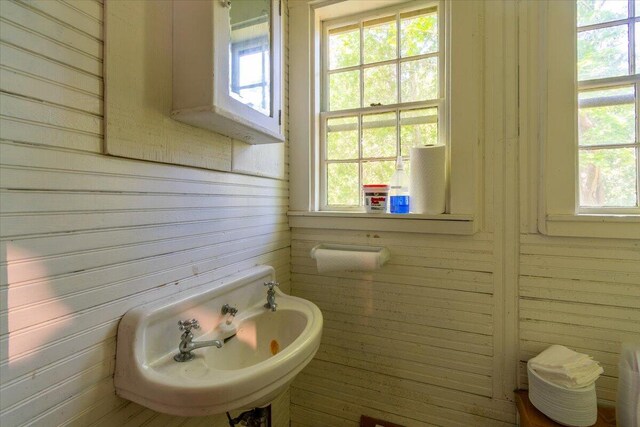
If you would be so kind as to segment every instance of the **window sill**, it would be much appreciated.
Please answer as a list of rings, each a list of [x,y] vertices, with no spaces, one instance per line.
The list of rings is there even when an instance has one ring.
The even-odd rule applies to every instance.
[[[293,228],[312,228],[342,230],[374,230],[421,233],[464,235],[473,235],[477,230],[477,222],[472,215],[438,214],[440,215],[408,214],[401,215],[393,214],[371,214],[360,212],[318,211],[314,212],[304,211],[288,211],[289,225]]]
[[[640,215],[616,215],[594,214],[582,214],[578,215],[547,215],[545,223],[545,227],[544,234],[552,236],[583,237],[606,238],[640,239]]]

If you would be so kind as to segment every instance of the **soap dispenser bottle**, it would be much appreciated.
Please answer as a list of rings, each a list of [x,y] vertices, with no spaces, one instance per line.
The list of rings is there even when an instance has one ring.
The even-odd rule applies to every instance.
[[[402,157],[398,155],[396,163],[396,169],[391,178],[389,186],[390,213],[395,214],[408,214],[410,210],[409,180],[405,172]]]

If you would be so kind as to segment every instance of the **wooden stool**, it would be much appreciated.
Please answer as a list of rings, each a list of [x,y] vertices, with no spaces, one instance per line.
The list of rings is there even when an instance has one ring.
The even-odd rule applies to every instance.
[[[557,423],[549,418],[541,412],[533,405],[529,399],[527,390],[517,390],[514,392],[517,409],[520,417],[520,427],[562,427],[562,425]],[[616,427],[615,408],[611,407],[599,406],[597,420],[593,427]]]

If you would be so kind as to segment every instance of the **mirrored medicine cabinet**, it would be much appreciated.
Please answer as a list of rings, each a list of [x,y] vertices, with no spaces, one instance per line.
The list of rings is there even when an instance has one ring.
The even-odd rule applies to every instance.
[[[173,0],[173,105],[172,118],[199,127],[208,129],[251,144],[284,142],[282,110],[283,87],[282,82],[282,45],[280,0]]]

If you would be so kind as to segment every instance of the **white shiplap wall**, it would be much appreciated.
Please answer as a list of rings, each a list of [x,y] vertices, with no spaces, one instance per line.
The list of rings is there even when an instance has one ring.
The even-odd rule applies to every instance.
[[[485,142],[484,231],[470,238],[381,232],[330,232],[312,229],[294,229],[291,249],[286,217],[288,185],[281,181],[111,158],[102,155],[102,6],[101,1],[34,1],[22,2],[0,1],[0,197],[2,238],[0,300],[0,424],[5,425],[124,425],[129,426],[212,425],[211,418],[189,419],[163,416],[114,396],[112,379],[117,321],[127,309],[148,300],[202,284],[258,263],[275,265],[280,282],[289,284],[289,254],[294,292],[318,303],[325,316],[325,332],[318,356],[299,377],[292,390],[291,412],[294,425],[355,426],[362,413],[408,425],[497,425],[514,422],[514,407],[500,395],[512,374],[507,363],[512,352],[523,362],[550,343],[561,342],[592,355],[603,363],[605,375],[598,383],[598,397],[611,402],[615,394],[619,342],[640,337],[637,326],[640,303],[640,242],[624,240],[548,238],[529,231],[517,234],[517,194],[508,186],[517,184],[518,168],[526,169],[529,152],[517,159],[517,140],[508,133]],[[392,249],[392,263],[374,274],[317,275],[307,251],[317,241],[384,245]],[[487,104],[499,106],[486,114],[487,127],[499,127],[507,109],[499,103],[505,67],[489,62],[494,78],[486,83]],[[276,425],[288,425],[288,394],[276,402]],[[519,330],[519,345],[509,345],[509,328]],[[521,187],[535,181],[535,174],[521,174]],[[519,314],[510,325],[509,309],[519,305]],[[525,218],[522,231],[532,228]],[[219,417],[212,424],[227,425]]]
[[[540,58],[539,49],[539,23],[545,12],[544,3],[531,1],[520,4],[520,111],[521,143],[519,147],[519,204],[520,208],[518,282],[518,335],[519,385],[527,387],[526,361],[552,344],[563,344],[577,351],[591,355],[602,364],[605,372],[596,383],[598,399],[605,404],[613,405],[616,398],[619,354],[622,342],[629,341],[640,343],[640,240],[581,237],[551,237],[538,233],[537,228],[539,210],[537,189],[541,161],[539,143],[541,108],[540,81],[537,77]],[[639,228],[637,224],[628,223],[629,231]]]
[[[578,351],[592,355],[601,363],[605,371],[596,384],[598,399],[614,403],[616,397],[618,368],[618,359],[621,343],[627,341],[640,342],[640,241],[635,240],[552,238],[536,235],[524,235],[521,248],[520,287],[520,352],[522,383],[526,382],[526,361],[549,345],[560,342]]]
[[[638,240],[546,237],[537,233],[535,198],[538,176],[537,128],[523,94],[537,97],[537,69],[523,67],[518,59],[534,56],[527,48],[526,16],[539,2],[484,1],[484,112],[482,230],[473,237],[441,236],[413,233],[392,233],[381,230],[341,232],[294,228],[292,234],[292,292],[319,303],[325,316],[325,332],[318,356],[295,382],[291,390],[291,414],[293,426],[357,426],[361,413],[408,426],[494,426],[516,422],[511,389],[527,386],[524,362],[551,344],[558,343],[589,354],[601,362],[606,372],[597,383],[599,401],[611,404],[615,400],[618,356],[621,341],[640,340],[640,244]],[[385,246],[391,250],[391,261],[380,270],[368,274],[348,273],[319,275],[307,252],[316,243],[344,243]]]
[[[103,155],[103,3],[91,0],[0,1],[0,207],[1,245],[0,280],[0,388],[0,422],[3,426],[36,425],[115,426],[228,425],[225,417],[185,418],[164,416],[115,396],[112,379],[118,320],[127,310],[139,304],[213,281],[257,264],[273,264],[286,291],[289,281],[290,234],[287,223],[288,185],[285,181],[121,159]],[[288,392],[274,402],[276,426],[289,425]]]
[[[322,345],[317,356],[294,383],[292,390],[292,419],[295,425],[357,425],[361,413],[404,425],[450,425],[497,426],[511,424],[514,414],[510,403],[493,399],[494,329],[494,254],[492,236],[483,232],[471,237],[440,236],[383,232],[333,232],[326,230],[294,229],[292,237],[292,289],[295,294],[314,301],[323,311],[325,321]],[[317,273],[315,262],[309,258],[309,249],[322,242],[374,245],[388,247],[392,258],[381,270],[369,273],[348,272],[321,275]]]
[[[382,230],[358,231],[339,231],[293,228],[292,233],[292,292],[318,303],[325,317],[325,330],[318,355],[296,380],[291,390],[291,417],[293,426],[356,426],[362,414],[408,426],[491,426],[514,425],[516,418],[511,394],[516,382],[517,350],[515,303],[518,224],[517,209],[510,209],[516,199],[514,149],[517,145],[517,53],[517,11],[515,1],[485,1],[480,8],[483,32],[474,36],[483,40],[482,111],[479,147],[483,180],[477,183],[483,211],[476,213],[481,231],[472,236],[439,235],[419,233],[395,233]],[[390,249],[391,259],[382,269],[368,273],[344,273],[319,275],[308,251],[316,243],[342,243],[384,246]]]

